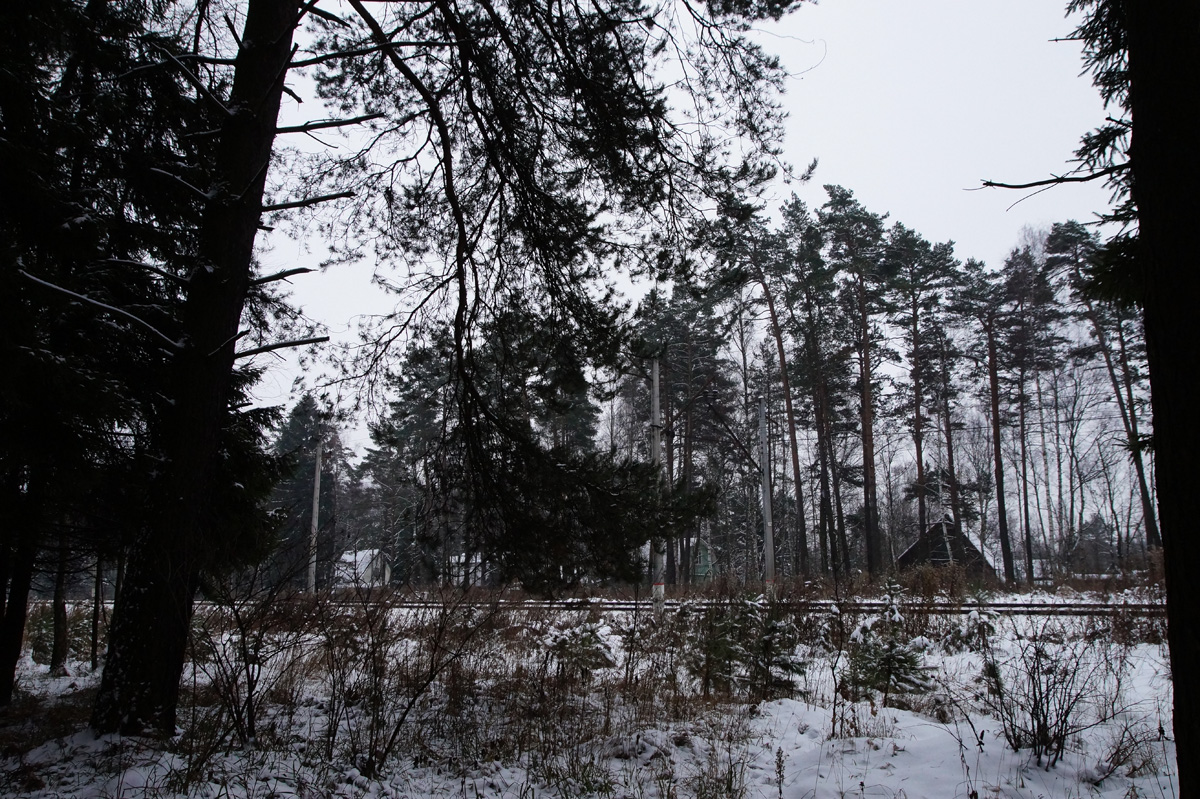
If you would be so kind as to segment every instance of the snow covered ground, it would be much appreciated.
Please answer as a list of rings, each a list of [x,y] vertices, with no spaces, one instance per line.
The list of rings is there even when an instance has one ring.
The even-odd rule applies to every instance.
[[[1075,799],[1172,799],[1177,793],[1165,645],[1124,639],[1128,631],[1094,620],[998,619],[982,615],[916,622],[899,612],[894,617],[802,620],[786,636],[757,602],[731,606],[749,640],[730,633],[730,623],[693,609],[661,625],[642,619],[561,614],[487,620],[463,613],[470,635],[448,637],[427,619],[402,619],[375,649],[332,632],[314,628],[273,651],[274,664],[258,672],[255,736],[242,742],[218,694],[245,699],[245,687],[221,681],[216,648],[189,674],[188,703],[180,712],[180,734],[170,742],[94,735],[83,726],[96,678],[83,663],[71,666],[74,677],[53,677],[27,657],[20,670],[21,703],[0,717],[0,795],[27,797],[465,797],[618,797],[671,799],[725,797],[804,799],[847,797]],[[1031,724],[1031,704],[1066,710],[1061,752],[1046,745],[1053,729],[1035,731],[1018,752],[1005,740]],[[920,665],[910,684],[870,682],[880,657],[915,651]],[[217,647],[243,640],[224,628],[213,635]],[[786,653],[758,647],[773,636],[788,643]],[[364,666],[372,652],[388,654],[373,667]]]

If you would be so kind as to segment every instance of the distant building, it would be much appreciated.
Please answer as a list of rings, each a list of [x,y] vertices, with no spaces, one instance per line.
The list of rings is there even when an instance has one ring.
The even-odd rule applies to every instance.
[[[901,570],[910,569],[923,564],[938,566],[957,564],[964,568],[968,576],[980,578],[985,577],[995,578],[998,574],[988,560],[963,533],[955,529],[951,522],[943,521],[929,526],[897,559],[897,567]]]
[[[390,583],[391,570],[380,548],[344,552],[334,567],[334,587],[382,587]]]

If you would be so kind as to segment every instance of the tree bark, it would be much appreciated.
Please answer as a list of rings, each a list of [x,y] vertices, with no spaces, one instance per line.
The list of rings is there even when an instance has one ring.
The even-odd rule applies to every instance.
[[[1200,450],[1200,424],[1194,403],[1194,379],[1200,371],[1200,328],[1195,321],[1195,293],[1180,289],[1196,271],[1195,220],[1200,218],[1200,163],[1195,154],[1194,102],[1200,91],[1200,4],[1189,1],[1140,0],[1122,4],[1127,16],[1132,133],[1133,197],[1138,209],[1143,308],[1152,397],[1160,531],[1163,543],[1168,609],[1168,635],[1174,691],[1174,728],[1181,799],[1200,798],[1200,761],[1193,755],[1200,750],[1200,685],[1194,678],[1200,671],[1200,618],[1194,610],[1200,606],[1200,538],[1194,534],[1194,458]]]
[[[208,542],[212,529],[205,513],[215,493],[221,434],[229,411],[235,342],[251,276],[254,242],[260,221],[264,187],[276,130],[278,111],[299,14],[297,0],[252,0],[248,5],[228,106],[231,113],[222,121],[213,178],[215,196],[208,202],[200,227],[197,268],[193,270],[182,319],[185,347],[177,354],[168,390],[171,403],[164,444],[166,463],[157,491],[158,505],[130,551],[126,585],[117,598],[104,672],[91,723],[98,732],[174,734],[179,688],[195,594],[206,559],[214,555]]]

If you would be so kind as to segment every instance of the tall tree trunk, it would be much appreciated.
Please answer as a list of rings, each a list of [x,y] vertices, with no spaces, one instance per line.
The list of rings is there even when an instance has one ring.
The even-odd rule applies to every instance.
[[[912,309],[912,327],[911,331],[913,352],[910,374],[912,382],[913,400],[912,433],[916,463],[916,493],[918,508],[918,525],[919,535],[923,535],[928,527],[926,496],[925,488],[926,484],[923,443],[924,421],[922,417],[922,387],[920,363],[920,350],[919,309],[915,300]]]
[[[1114,353],[1098,309],[1087,294],[1083,293],[1081,298],[1084,304],[1086,317],[1091,324],[1111,385],[1126,437],[1127,445],[1137,475],[1139,494],[1148,546],[1159,549],[1162,544],[1157,522],[1157,516],[1147,480],[1133,389],[1133,376],[1130,370],[1123,323],[1118,317],[1116,324],[1118,357],[1114,358]],[[1077,264],[1074,269],[1075,280],[1082,281],[1082,275]],[[1121,377],[1117,372],[1116,363],[1120,363]]]
[[[946,472],[953,525],[957,534],[963,534],[960,488],[956,470],[951,399],[951,386],[950,369],[943,335],[939,342],[939,350],[941,386],[941,413],[945,440],[946,460]]]
[[[796,534],[794,542],[796,557],[796,573],[807,576],[809,572],[808,557],[808,544],[801,479],[800,459],[796,424],[789,373],[782,331],[772,293],[764,276],[760,271],[759,278],[767,303],[773,337],[775,341],[780,368],[793,474],[796,523]]]
[[[1041,369],[1034,372],[1034,383],[1037,402],[1039,435],[1044,480],[1046,508],[1043,513],[1041,506],[1041,498],[1037,498],[1039,527],[1047,558],[1051,558],[1055,550],[1051,545],[1050,535],[1056,535],[1061,541],[1062,531],[1059,515],[1060,507],[1055,504],[1051,482],[1051,474],[1049,454],[1046,433],[1047,424],[1045,416],[1045,407],[1041,377]],[[1055,436],[1057,436],[1058,421],[1055,421]],[[1049,531],[1047,527],[1047,516],[1049,520]],[[1055,408],[1056,417],[1059,409]],[[1037,490],[1036,482],[1033,490]]]
[[[1119,354],[1123,377],[1123,386],[1126,393],[1128,412],[1128,424],[1127,433],[1130,451],[1138,479],[1139,492],[1146,531],[1147,545],[1151,548],[1162,548],[1162,542],[1153,501],[1151,497],[1144,461],[1142,444],[1133,392],[1133,377],[1128,360],[1128,351],[1122,326],[1118,326]]]
[[[1021,481],[1022,514],[1024,545],[1026,561],[1026,582],[1031,585],[1035,579],[1032,537],[1032,528],[1030,518],[1030,497],[1028,469],[1028,461],[1025,384],[1024,373],[1018,376],[1018,422]]]
[[[126,578],[130,583],[117,599],[103,677],[91,720],[98,732],[174,734],[179,689],[195,595],[208,551],[211,525],[206,516],[215,492],[221,436],[229,411],[235,344],[251,275],[254,243],[262,212],[262,198],[299,8],[296,0],[250,0],[235,66],[233,85],[217,146],[213,198],[208,202],[201,225],[197,268],[192,271],[182,322],[184,346],[177,354],[170,386],[171,411],[164,446],[166,464],[157,491],[159,505],[133,544]]]
[[[817,383],[815,408],[818,443],[818,454],[820,493],[819,524],[820,533],[819,540],[822,574],[828,574],[831,567],[837,572],[836,553],[831,560],[830,551],[833,544],[832,537],[832,504],[830,490],[830,459],[831,455],[830,426],[828,421],[827,388],[823,381]]]
[[[995,325],[994,319],[985,326],[988,354],[987,365],[989,380],[989,392],[993,449],[993,462],[997,503],[997,518],[1005,580],[1011,584],[1016,582],[1014,559],[1008,525],[1005,494],[1001,431],[999,379],[999,372]]]
[[[864,533],[866,548],[868,573],[873,577],[880,575],[884,567],[879,537],[875,465],[874,460],[873,396],[872,347],[870,332],[870,317],[864,279],[860,274],[858,281],[858,305],[860,333],[859,350],[860,416],[862,447],[863,486],[864,506]]]
[[[1181,281],[1196,271],[1195,220],[1200,218],[1200,162],[1195,156],[1195,128],[1191,118],[1195,99],[1200,93],[1200,3],[1141,0],[1120,5],[1127,19],[1132,131],[1133,198],[1138,206],[1142,296],[1152,397],[1160,529],[1164,553],[1168,610],[1168,636],[1174,692],[1174,728],[1181,799],[1200,798],[1200,727],[1200,639],[1200,580],[1200,538],[1194,534],[1194,460],[1200,449],[1200,422],[1195,409],[1194,380],[1200,372],[1200,328],[1195,321],[1195,292],[1181,290]]]
[[[841,484],[837,459],[835,457],[831,463],[831,483],[836,523],[836,535],[838,556],[840,556],[841,574],[847,577],[851,575],[851,557],[846,528],[844,508],[841,491]]]

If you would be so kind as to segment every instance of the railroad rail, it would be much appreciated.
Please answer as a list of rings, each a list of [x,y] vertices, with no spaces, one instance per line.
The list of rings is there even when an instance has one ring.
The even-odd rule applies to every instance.
[[[1145,618],[1166,616],[1166,605],[1157,603],[1046,602],[997,602],[981,604],[971,602],[927,601],[908,599],[903,606],[903,613],[930,615],[968,615],[973,612],[986,610],[1001,615],[1101,617],[1122,615]],[[567,612],[624,612],[645,613],[654,612],[653,600],[570,599],[553,601],[549,600],[408,600],[394,601],[393,606],[399,608],[433,610],[457,606],[511,610],[533,610]],[[883,613],[890,606],[886,602],[875,600],[796,600],[782,599],[775,602],[779,607],[798,614],[827,614],[838,613],[864,615]],[[731,600],[715,599],[665,600],[665,610],[674,611],[684,608],[700,610],[732,604]]]

